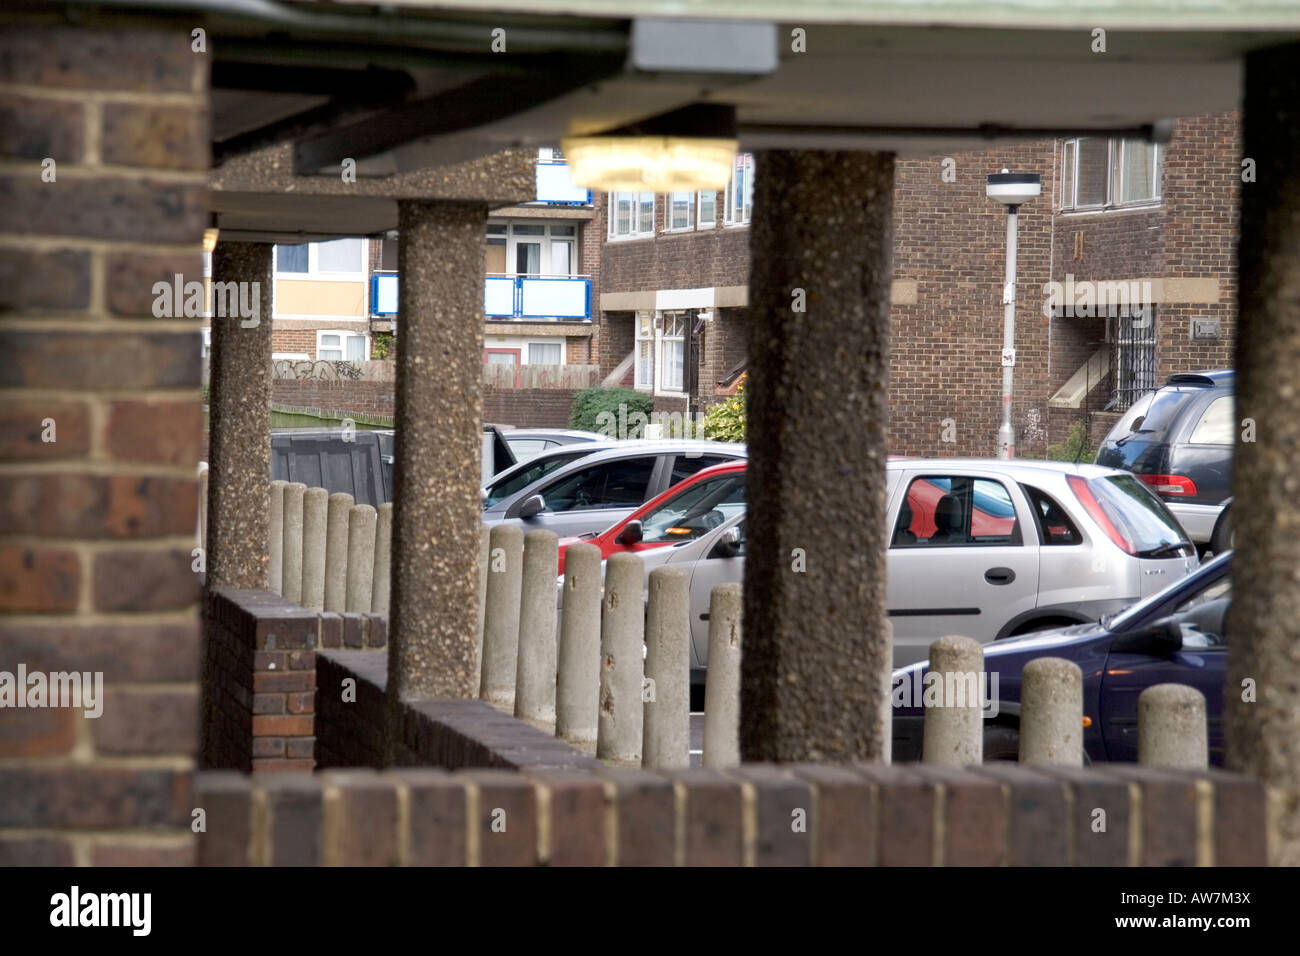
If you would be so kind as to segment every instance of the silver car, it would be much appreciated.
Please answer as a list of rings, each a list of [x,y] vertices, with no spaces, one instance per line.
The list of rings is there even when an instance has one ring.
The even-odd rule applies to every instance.
[[[568,445],[593,443],[607,440],[608,436],[593,432],[574,429],[546,428],[510,428],[502,430],[502,435],[518,463],[526,462],[545,452]]]
[[[926,658],[931,641],[946,634],[963,634],[984,642],[1051,627],[1094,621],[1184,577],[1198,566],[1196,549],[1162,501],[1131,473],[1092,465],[1057,462],[952,459],[900,459],[888,461],[887,508],[890,543],[887,558],[887,602],[894,631],[894,663],[897,668]],[[714,585],[744,580],[745,516],[741,513],[692,541],[640,552],[647,570],[665,564],[689,570],[693,678],[700,681],[706,664],[709,598]]]
[[[745,445],[699,440],[674,439],[618,441],[614,446],[590,452],[549,472],[522,487],[512,488],[520,480],[509,471],[498,477],[485,492],[482,521],[490,526],[502,523],[515,523],[526,531],[541,528],[556,532],[561,538],[599,532],[622,520],[645,502],[703,468],[746,457]],[[546,454],[523,464],[525,469],[548,460]],[[576,448],[586,450],[605,443],[581,443]]]

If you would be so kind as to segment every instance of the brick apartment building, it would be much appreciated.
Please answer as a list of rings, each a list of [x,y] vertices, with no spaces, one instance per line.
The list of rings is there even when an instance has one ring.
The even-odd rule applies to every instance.
[[[985,196],[985,175],[1005,168],[1042,175],[1042,196],[1020,208],[1014,416],[1018,455],[1041,456],[1080,419],[1098,441],[1121,408],[1173,372],[1232,363],[1240,135],[1237,113],[1219,113],[1178,120],[1167,145],[1101,139],[1047,140],[947,156],[899,157],[895,174],[890,449],[901,454],[994,455],[1000,408],[1005,208]],[[657,410],[685,412],[688,399],[703,408],[731,389],[745,361],[749,270],[748,227],[754,161],[741,154],[733,181],[723,193],[610,195],[599,283],[602,369],[624,384],[654,393]],[[1134,294],[1102,310],[1079,291],[1119,281]],[[816,290],[805,290],[812,309]]]

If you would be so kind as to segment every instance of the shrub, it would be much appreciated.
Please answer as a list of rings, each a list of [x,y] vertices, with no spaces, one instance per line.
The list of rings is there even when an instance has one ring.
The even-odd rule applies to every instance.
[[[374,360],[386,360],[393,357],[394,335],[390,332],[377,332],[372,338],[371,356]]]
[[[704,437],[714,440],[732,442],[742,442],[746,441],[747,417],[745,386],[746,376],[742,376],[740,383],[734,396],[728,397],[709,408],[703,420]]]
[[[1091,462],[1093,455],[1090,446],[1089,436],[1087,424],[1082,420],[1076,420],[1071,426],[1069,434],[1064,442],[1050,445],[1047,450],[1047,456],[1048,460]]]
[[[594,387],[581,390],[574,395],[569,424],[571,428],[599,432],[610,437],[629,438],[642,438],[642,427],[648,421],[653,408],[653,397],[633,389]],[[613,416],[601,420],[603,413]],[[619,433],[625,426],[626,434]]]

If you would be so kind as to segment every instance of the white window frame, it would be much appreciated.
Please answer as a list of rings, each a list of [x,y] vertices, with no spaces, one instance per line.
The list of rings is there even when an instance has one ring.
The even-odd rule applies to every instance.
[[[369,334],[358,330],[336,329],[317,329],[316,334],[316,348],[315,353],[317,361],[355,361],[346,358],[347,354],[347,337],[357,337],[364,340],[362,361],[368,360],[371,343]],[[322,337],[328,335],[341,335],[339,350],[342,357],[338,359],[325,359],[321,357],[322,343]]]
[[[562,341],[543,340],[541,341],[530,341],[526,343],[523,352],[524,361],[520,364],[541,364],[545,365],[554,364],[565,365],[566,342]],[[550,347],[559,349],[559,363],[554,363],[532,362],[532,349],[535,347]]]
[[[1075,137],[1063,141],[1060,171],[1061,184],[1058,208],[1062,211],[1083,213],[1157,206],[1162,202],[1163,151],[1160,144],[1152,144],[1152,178],[1155,188],[1155,196],[1121,202],[1118,197],[1122,196],[1123,156],[1126,140],[1112,137],[1107,139],[1106,178],[1105,194],[1100,204],[1079,205],[1077,201],[1079,166],[1078,158],[1080,141],[1087,139],[1096,139],[1101,137]],[[1067,179],[1067,166],[1071,172]]]
[[[641,192],[619,192],[607,194],[608,220],[608,229],[607,233],[609,241],[626,241],[653,237],[655,233],[655,217],[652,210],[650,226],[648,231],[640,231],[640,207],[645,196],[655,197],[653,192],[643,191]],[[621,201],[619,197],[631,197],[631,209],[629,219],[630,232],[622,235],[616,234],[617,206]]]
[[[752,153],[736,153],[736,164],[745,163],[749,175],[744,187],[741,216],[737,218],[733,217],[733,200],[735,192],[735,166],[733,166],[733,174],[729,180],[725,191],[724,222],[726,226],[738,227],[749,225],[752,220],[754,160]]]
[[[485,234],[485,244],[488,239],[505,240],[507,272],[490,274],[496,276],[530,276],[536,278],[552,278],[561,277],[580,278],[583,274],[568,272],[553,272],[552,251],[554,244],[566,244],[570,247],[569,258],[571,267],[578,266],[578,237],[582,229],[576,221],[552,221],[532,219],[490,219],[488,225],[505,227],[504,234]],[[539,270],[536,274],[517,273],[509,270],[514,266],[518,242],[540,243]],[[515,235],[516,226],[541,226],[545,228],[542,235]],[[553,231],[558,228],[573,228],[572,234],[558,235]]]
[[[695,230],[696,216],[696,208],[698,204],[698,193],[692,193],[688,191],[681,191],[664,194],[664,225],[663,232],[668,233],[683,233]],[[672,221],[673,217],[673,208],[678,196],[689,197],[686,202],[688,223],[683,226],[674,226]]]
[[[690,313],[659,312],[655,324],[655,394],[665,396],[680,396],[685,393],[686,379],[686,367],[687,339],[691,323]],[[682,359],[681,381],[677,384],[670,384],[671,371],[669,357],[669,343],[680,343]],[[679,331],[669,331],[670,325],[675,327],[680,322]]]
[[[320,271],[318,263],[318,247],[322,244],[317,242],[308,243],[308,272],[281,272],[278,267],[278,243],[273,251],[274,280],[314,281],[366,282],[368,271],[368,240],[363,237],[340,237],[340,239],[355,239],[359,244],[358,269],[352,272]]]
[[[706,222],[703,217],[703,208],[702,195],[704,191],[697,191],[696,196],[696,203],[695,226],[696,230],[709,230],[717,228],[719,197],[724,195],[725,190],[706,190],[714,194],[713,207],[713,217]]]
[[[633,313],[634,329],[634,386],[637,390],[654,392],[655,388],[656,364],[656,317],[654,313]],[[650,351],[649,360],[645,370],[648,374],[648,380],[643,380],[641,354],[643,343],[648,343]],[[643,328],[642,315],[649,316],[648,328]]]

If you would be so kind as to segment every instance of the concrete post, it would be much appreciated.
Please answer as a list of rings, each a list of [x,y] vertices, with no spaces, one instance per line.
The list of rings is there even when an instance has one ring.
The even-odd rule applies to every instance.
[[[1150,686],[1138,696],[1138,763],[1142,765],[1182,769],[1201,770],[1208,768],[1208,748],[1205,697],[1200,691],[1188,685],[1168,683]]]
[[[278,594],[282,593],[284,526],[284,490],[287,482],[283,480],[275,480],[270,483],[270,519],[268,540],[269,552],[268,580],[267,585],[268,589]]]
[[[558,536],[552,531],[539,529],[528,532],[524,537],[523,563],[514,716],[551,733],[555,725],[557,664],[556,613],[556,583],[558,572]]]
[[[500,708],[513,712],[518,654],[522,569],[523,532],[517,526],[501,524],[491,528],[490,549],[480,689],[480,697]]]
[[[377,513],[375,507],[364,505],[353,505],[348,514],[345,595],[344,610],[348,612],[370,613],[372,609]]]
[[[324,610],[326,567],[328,502],[329,494],[324,488],[308,488],[303,495],[303,512],[301,605],[306,608],[319,611]]]
[[[749,447],[745,641],[742,669],[741,746],[743,759],[779,761],[882,760],[886,751],[880,717],[892,667],[885,635],[885,483],[889,315],[892,274],[891,212],[894,162],[891,153],[769,151],[758,154],[751,234],[748,436]]]
[[[213,281],[239,283],[239,288],[252,289],[259,312],[245,319],[234,316],[213,319],[210,358],[208,531],[206,551],[207,587],[265,589],[268,577],[270,514],[268,492],[270,470],[271,346],[272,245],[264,244],[219,242],[213,252]],[[250,436],[262,436],[262,440],[250,440]]]
[[[353,495],[343,492],[328,495],[325,561],[324,610],[332,612],[343,612],[346,607],[346,589],[348,562],[348,542],[349,514],[354,505]]]
[[[395,762],[402,734],[402,697],[472,698],[479,685],[475,669],[477,573],[476,556],[480,548],[483,325],[483,239],[487,208],[485,203],[402,200],[398,203],[401,343],[397,351],[392,588],[389,637],[388,711],[385,735],[385,762]]]
[[[567,742],[588,752],[596,750],[600,678],[601,614],[601,551],[596,545],[576,542],[566,549],[563,611],[559,649],[556,702],[557,710],[556,734]]]
[[[1022,680],[1019,749],[1019,762],[1069,766],[1083,766],[1083,678],[1081,669],[1074,662],[1054,657],[1033,659],[1024,666]]]
[[[305,528],[304,517],[304,496],[307,487],[302,482],[290,482],[284,487],[283,526],[283,538],[282,595],[287,601],[302,604],[303,572],[303,545]]]
[[[475,669],[476,679],[481,679],[481,672],[488,583],[490,543],[490,529],[488,525],[480,524],[479,574],[479,612],[476,643]]]
[[[703,766],[722,768],[740,764],[739,734],[740,718],[740,693],[743,590],[741,584],[730,583],[714,586],[710,602],[707,671],[703,741]]]
[[[393,507],[391,503],[380,504],[377,508],[373,563],[373,578],[370,611],[375,614],[388,616],[390,607],[392,522]]]
[[[643,766],[656,769],[675,769],[689,767],[690,660],[689,574],[679,567],[657,567],[650,572],[646,633],[645,681],[643,685]]]
[[[926,678],[922,760],[925,764],[959,767],[981,764],[983,752],[983,720],[980,702],[983,679],[983,648],[978,641],[962,636],[945,636],[934,641],[930,648],[930,667]]]
[[[1224,703],[1228,766],[1282,789],[1300,794],[1300,654],[1296,653],[1296,621],[1300,620],[1300,534],[1300,506],[1296,494],[1296,463],[1300,456],[1300,385],[1297,381],[1297,358],[1300,354],[1300,203],[1295,177],[1300,165],[1300,74],[1295,70],[1300,45],[1292,44],[1250,53],[1245,58],[1242,156],[1251,158],[1254,175],[1248,183],[1239,184],[1241,204],[1238,249],[1235,407],[1236,435],[1233,481],[1236,552],[1233,559],[1233,599],[1228,615],[1229,649]],[[1280,812],[1280,865],[1300,865],[1300,799],[1292,799]]]
[[[602,602],[600,694],[598,725],[597,757],[617,765],[641,766],[644,714],[642,696],[644,629],[644,562],[635,554],[622,553],[611,556],[606,563],[605,588]]]

